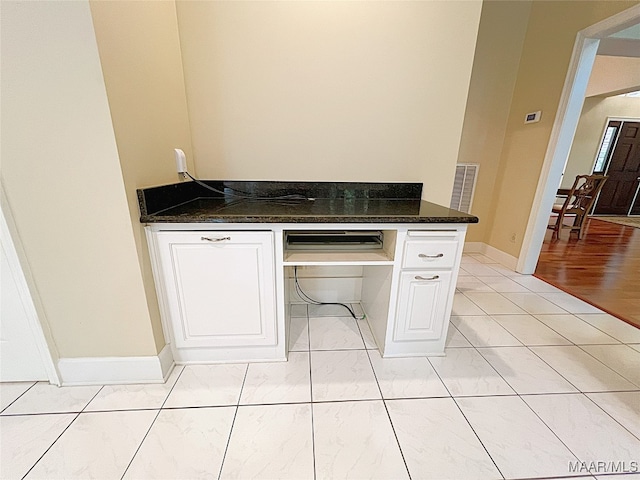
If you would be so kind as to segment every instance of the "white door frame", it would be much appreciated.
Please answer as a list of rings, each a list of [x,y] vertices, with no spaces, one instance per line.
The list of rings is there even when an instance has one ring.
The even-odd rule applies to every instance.
[[[521,273],[528,274],[534,273],[546,231],[550,213],[570,150],[581,113],[587,86],[600,40],[616,32],[640,23],[640,5],[637,5],[578,32],[550,139],[545,156],[534,199],[518,260],[516,270]]]
[[[10,233],[16,231],[13,219],[3,187],[0,190],[1,207],[0,212],[0,234],[11,272],[15,279],[18,292],[26,314],[30,329],[50,384],[61,386],[61,381],[54,360],[58,359],[57,350],[53,344],[53,340],[47,340],[32,294],[28,286],[25,270],[19,261],[18,250],[22,251],[17,235]]]

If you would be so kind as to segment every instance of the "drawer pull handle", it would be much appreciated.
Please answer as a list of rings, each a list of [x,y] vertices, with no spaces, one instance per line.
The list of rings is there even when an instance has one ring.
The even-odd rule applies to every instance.
[[[415,280],[424,281],[435,280],[439,279],[439,275],[435,275],[431,277],[428,278],[417,275],[416,277],[415,275]]]
[[[422,254],[418,254],[418,257],[421,258],[435,259],[436,258],[441,258],[445,255],[442,253],[441,253],[434,255]]]
[[[231,237],[214,238],[206,237],[201,237],[201,240],[205,241],[214,242],[218,242],[227,240],[231,240]]]

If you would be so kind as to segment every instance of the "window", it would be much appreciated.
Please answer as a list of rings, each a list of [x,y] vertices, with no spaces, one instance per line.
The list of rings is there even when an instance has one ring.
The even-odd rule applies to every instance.
[[[593,173],[596,174],[604,173],[606,169],[608,160],[616,140],[620,122],[610,122],[607,128],[596,159]]]
[[[624,97],[640,97],[640,90],[636,91],[634,91],[619,95],[617,96]]]

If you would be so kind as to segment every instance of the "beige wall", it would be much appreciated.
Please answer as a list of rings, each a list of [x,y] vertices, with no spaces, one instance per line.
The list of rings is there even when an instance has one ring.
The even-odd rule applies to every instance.
[[[449,205],[481,8],[481,2],[183,2],[176,3],[196,168],[202,178],[273,180],[412,181],[425,182],[424,198]]]
[[[175,181],[172,148],[181,147],[196,160],[188,166],[203,178],[401,181],[424,181],[425,198],[448,205],[459,146],[481,7],[480,2],[178,2],[95,2],[91,8],[85,0],[73,2],[2,2],[2,181],[46,317],[61,357],[154,355],[163,344],[146,253],[133,195],[134,188]],[[500,154],[489,147],[481,152],[481,197],[474,200],[482,213],[484,242],[515,256],[520,247],[576,32],[637,2],[558,2],[533,2]],[[479,47],[489,64],[478,64],[461,152],[467,159],[484,143],[500,142],[512,79],[501,61],[514,65],[528,3],[508,5],[510,25]],[[543,109],[542,122],[528,126],[521,124],[525,112]],[[501,41],[514,41],[500,49],[500,62],[488,54]],[[481,114],[488,114],[493,125],[483,125]]]
[[[640,89],[640,58],[604,56],[598,55],[596,57],[587,88],[586,97],[616,93],[625,93]]]
[[[640,98],[630,97],[616,97],[607,98],[593,97],[585,100],[580,121],[578,125],[561,184],[563,188],[569,188],[573,184],[576,175],[591,174],[608,117],[640,119]]]
[[[187,155],[189,171],[194,171],[191,150],[191,144],[175,6],[175,2],[163,1],[146,2],[132,1],[107,2],[91,1],[91,9],[112,118],[130,215],[137,248],[139,267],[144,275],[147,304],[152,317],[157,351],[165,345],[144,232],[139,220],[139,211],[136,189],[179,181],[175,165],[173,148],[182,148]]]
[[[2,181],[26,257],[33,279],[32,289],[36,289],[60,357],[152,355],[156,352],[119,161],[88,3],[84,1],[66,2],[19,2],[3,1],[1,5],[2,111],[1,135]]]
[[[506,126],[531,5],[530,0],[519,2],[485,2],[483,6],[466,109],[458,163],[476,163],[480,165],[472,209],[472,213],[480,218],[480,223],[468,227],[467,242],[483,242],[491,227],[491,212],[495,208],[494,191]]]
[[[485,241],[492,246],[515,257],[519,256],[538,181],[565,79],[577,32],[634,5],[639,2],[601,1],[597,2],[585,1],[534,1],[532,7],[507,126],[495,191],[496,207],[493,211],[492,226]],[[538,123],[525,125],[523,121],[525,113],[542,110],[542,120]]]

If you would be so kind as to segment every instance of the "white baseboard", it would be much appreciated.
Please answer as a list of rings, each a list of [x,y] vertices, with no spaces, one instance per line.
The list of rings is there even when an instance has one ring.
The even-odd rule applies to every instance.
[[[160,363],[161,370],[163,374],[163,381],[165,381],[171,373],[175,365],[173,356],[172,351],[169,344],[166,344],[165,346],[158,355]]]
[[[516,271],[518,260],[517,258],[483,242],[466,242],[464,245],[464,253],[480,253],[494,260],[509,269]]]
[[[57,366],[63,386],[76,385],[132,384],[147,383],[164,383],[173,368],[174,364],[170,346],[166,345],[157,356],[131,357],[101,357],[63,358],[59,359]]]
[[[482,242],[465,242],[464,245],[463,252],[466,253],[480,253],[484,254],[485,248],[486,248],[486,244]]]
[[[518,262],[517,258],[513,256],[495,248],[487,244],[485,249],[484,254],[485,255],[501,264],[506,267],[510,269],[515,271]]]

